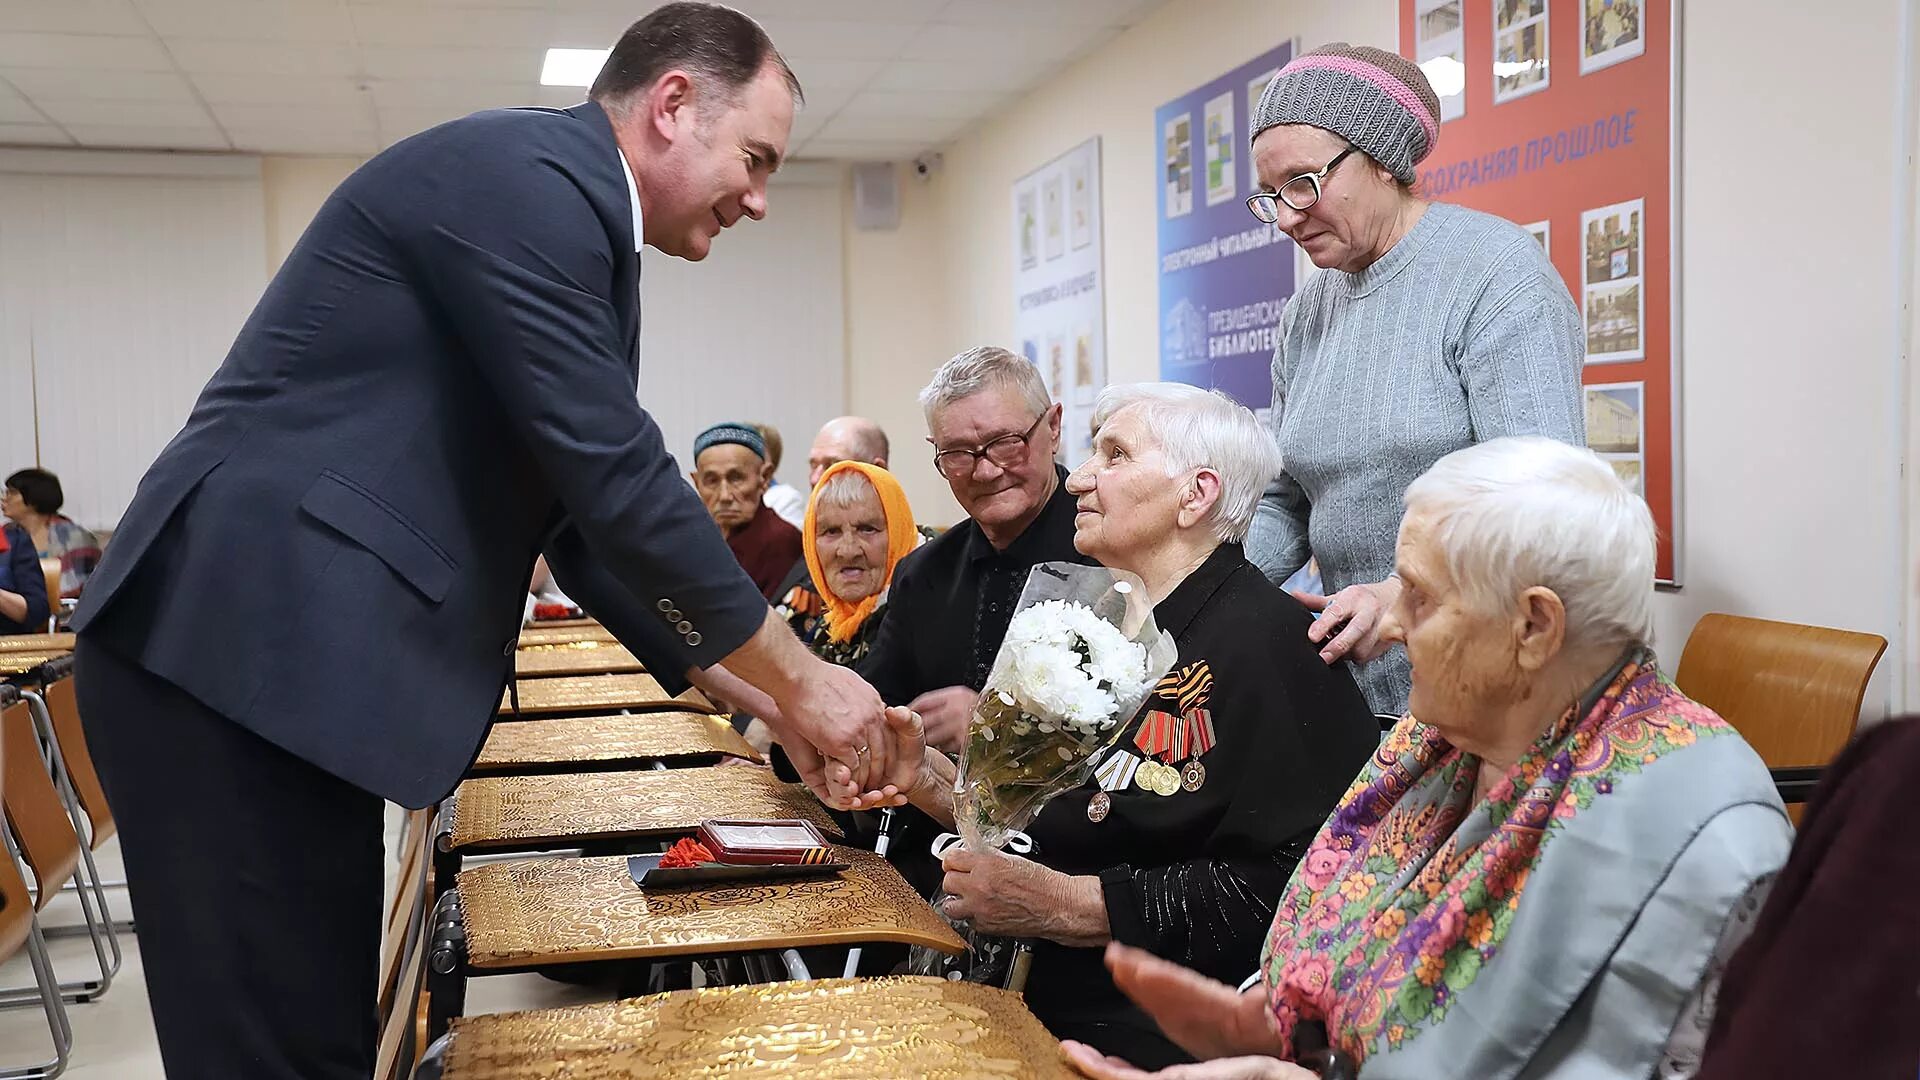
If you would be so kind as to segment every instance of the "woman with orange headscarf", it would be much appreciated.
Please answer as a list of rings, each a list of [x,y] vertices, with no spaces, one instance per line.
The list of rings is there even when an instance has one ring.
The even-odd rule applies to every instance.
[[[888,470],[859,461],[842,461],[826,470],[808,502],[802,533],[804,560],[810,579],[790,589],[776,607],[803,642],[820,657],[840,665],[852,665],[865,656],[885,615],[886,592],[898,563],[921,542],[904,491]]]

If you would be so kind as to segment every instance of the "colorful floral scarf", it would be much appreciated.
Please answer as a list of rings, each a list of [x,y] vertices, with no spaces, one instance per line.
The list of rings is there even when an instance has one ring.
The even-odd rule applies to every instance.
[[[1296,1051],[1294,1033],[1301,1022],[1324,1022],[1330,1043],[1359,1061],[1394,1049],[1445,1019],[1451,1000],[1474,982],[1499,953],[1531,875],[1552,841],[1577,814],[1666,753],[1733,730],[1710,711],[1687,699],[1658,672],[1649,653],[1637,649],[1599,691],[1568,710],[1490,790],[1480,806],[1469,806],[1480,762],[1410,716],[1400,722],[1345,795],[1307,853],[1282,897],[1262,961],[1271,1006],[1290,1058]],[[1462,845],[1458,834],[1467,815],[1487,815],[1484,839]]]

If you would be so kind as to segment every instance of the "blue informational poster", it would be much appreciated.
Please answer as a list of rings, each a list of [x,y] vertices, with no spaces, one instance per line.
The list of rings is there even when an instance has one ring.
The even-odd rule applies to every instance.
[[[1161,379],[1220,389],[1257,411],[1271,404],[1270,362],[1282,307],[1295,288],[1294,245],[1275,227],[1258,221],[1244,202],[1258,187],[1246,137],[1252,112],[1268,82],[1291,58],[1295,47],[1289,42],[1158,108],[1155,117],[1156,137],[1163,149],[1161,174],[1157,182]]]

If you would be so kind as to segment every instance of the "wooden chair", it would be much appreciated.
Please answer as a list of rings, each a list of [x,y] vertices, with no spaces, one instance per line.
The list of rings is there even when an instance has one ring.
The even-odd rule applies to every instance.
[[[889,977],[686,990],[605,1004],[457,1019],[445,1043],[441,1080],[537,1080],[558,1076],[700,1076],[767,1071],[826,1078],[907,1077],[1020,1077],[1032,1080],[1065,1080],[1076,1075],[1053,1038],[1015,992],[929,977]]]
[[[583,627],[542,625],[523,628],[519,636],[518,647],[525,648],[553,644],[564,644],[587,641],[618,643],[612,632],[597,624]]]
[[[442,881],[451,885],[466,855],[537,851],[560,848],[619,849],[639,840],[693,833],[707,818],[807,819],[833,840],[843,835],[818,801],[802,785],[782,783],[769,770],[756,768],[706,768],[551,776],[470,777],[443,804],[435,831],[436,871]]]
[[[36,911],[43,911],[73,877],[81,862],[83,848],[68,809],[60,796],[43,754],[29,703],[24,700],[0,712],[0,804],[22,860],[34,877]],[[76,1002],[88,1002],[106,993],[118,965],[109,959],[105,929],[95,911],[94,891],[83,888],[76,892],[99,967],[99,978],[60,984],[61,996]],[[0,1003],[17,1003],[26,999],[30,992],[19,987],[0,991]]]
[[[655,710],[676,710],[715,711],[711,703],[695,688],[677,697],[669,694],[653,676],[642,673],[563,677],[532,679],[518,682],[503,695],[499,707],[500,719],[516,719],[544,715],[633,712]]]
[[[760,763],[764,760],[724,717],[689,710],[592,717],[559,717],[493,725],[470,770],[470,775],[561,773],[634,770],[658,761],[674,767],[715,764],[727,756]]]
[[[40,562],[45,580],[49,611],[47,630],[51,634],[56,628],[58,617],[61,610],[61,564],[59,558],[42,558]]]
[[[831,855],[850,869],[830,876],[711,887],[643,888],[632,879],[626,857],[550,858],[497,862],[465,870],[435,906],[430,961],[430,1038],[439,1038],[449,1020],[463,1011],[467,977],[600,961],[681,960],[771,952],[782,954],[793,977],[809,977],[795,949],[892,941],[957,955],[967,948],[963,940],[881,855],[835,844]]]
[[[63,998],[37,919],[37,910],[22,868],[20,847],[10,829],[0,828],[0,914],[0,963],[12,958],[23,948],[27,950],[36,982],[37,998],[46,1016],[54,1051],[54,1058],[28,1066],[7,1066],[0,1069],[0,1076],[15,1080],[41,1080],[59,1075],[65,1068],[71,1052],[73,1035]],[[19,695],[14,687],[0,686],[0,725],[21,708]],[[10,757],[14,748],[7,744],[0,751]],[[26,999],[14,997],[15,1004]]]
[[[425,943],[429,895],[431,827],[435,808],[409,811],[400,841],[400,866],[395,893],[391,899],[383,939],[378,1009],[381,1020],[374,1080],[408,1080],[423,1048],[416,1027],[426,962]]]
[[[1678,688],[1734,725],[1773,771],[1784,800],[1803,803],[1822,769],[1841,751],[1855,730],[1870,677],[1888,642],[1878,635],[1714,613],[1701,618],[1684,648],[1674,679]]]
[[[514,676],[520,679],[565,676],[636,673],[645,672],[644,666],[628,649],[616,642],[589,640],[559,643],[524,645],[517,649],[514,659]]]

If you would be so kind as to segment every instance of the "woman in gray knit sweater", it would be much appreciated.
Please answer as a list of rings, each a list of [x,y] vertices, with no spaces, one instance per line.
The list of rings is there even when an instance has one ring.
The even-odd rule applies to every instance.
[[[1415,166],[1431,149],[1439,131],[1439,101],[1419,68],[1395,53],[1338,43],[1304,54],[1283,68],[1263,94],[1251,124],[1252,154],[1262,188],[1246,201],[1256,216],[1286,232],[1323,272],[1308,277],[1285,308],[1274,358],[1271,421],[1285,470],[1265,494],[1246,553],[1277,584],[1316,557],[1327,596],[1301,598],[1322,613],[1310,633],[1327,662],[1353,661],[1359,683],[1376,713],[1405,712],[1411,675],[1404,650],[1385,646],[1379,632],[1401,589],[1392,572],[1404,490],[1440,457],[1465,446],[1504,435],[1536,434],[1585,445],[1581,376],[1585,345],[1578,308],[1536,241],[1522,228],[1489,214],[1421,199],[1414,192]]]

